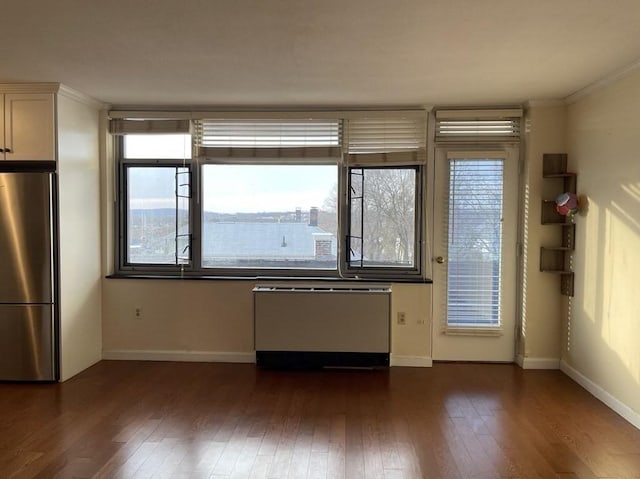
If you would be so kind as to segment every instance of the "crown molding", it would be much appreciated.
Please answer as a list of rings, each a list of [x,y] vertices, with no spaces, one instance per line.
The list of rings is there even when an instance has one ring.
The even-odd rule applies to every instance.
[[[74,100],[91,107],[100,110],[105,110],[109,108],[109,105],[79,91],[65,85],[60,84],[58,93],[62,96]]]
[[[207,106],[173,106],[151,105],[122,105],[102,103],[101,109],[109,109],[109,118],[144,118],[152,114],[158,118],[166,118],[199,119],[205,117],[214,117],[221,114],[226,118],[272,118],[274,114],[283,118],[334,118],[338,116],[344,118],[367,116],[382,117],[411,114],[420,115],[429,115],[434,110],[435,106],[431,104],[425,104],[421,106],[403,107],[370,107],[365,108],[359,107],[352,108],[344,107],[333,108],[327,107],[310,107],[304,108],[300,107],[271,107],[255,109],[245,107],[233,108],[228,107],[218,108]],[[72,90],[64,85],[60,85],[62,89]],[[95,102],[96,100],[79,93]]]
[[[33,93],[54,94],[58,94],[65,97],[82,103],[97,109],[108,109],[109,105],[63,84],[54,82],[19,82],[17,83],[0,83],[0,92],[6,94],[16,94],[23,93],[28,94]]]
[[[48,82],[39,82],[37,83],[27,82],[21,83],[0,83],[0,92],[8,94],[17,93],[49,93],[54,94],[58,92],[60,88],[60,83]]]
[[[640,70],[640,59],[620,69],[614,71],[603,78],[592,83],[568,96],[564,99],[564,103],[568,105],[572,104],[592,94],[597,91],[602,89],[613,83],[622,79]]]

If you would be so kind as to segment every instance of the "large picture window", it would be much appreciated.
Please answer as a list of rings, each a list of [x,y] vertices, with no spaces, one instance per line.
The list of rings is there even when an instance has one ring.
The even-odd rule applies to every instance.
[[[144,121],[120,120],[111,128],[115,134],[118,159],[118,232],[117,272],[124,275],[142,273],[190,276],[276,276],[390,278],[422,278],[421,249],[423,233],[422,207],[424,166],[416,154],[420,135],[426,135],[423,123],[393,122],[381,130],[382,122],[350,122],[350,135],[343,134],[347,122],[340,120],[295,120],[200,120],[194,123],[159,120]],[[407,125],[417,130],[405,141]],[[168,134],[173,126],[181,130],[178,134]]]
[[[202,194],[202,268],[241,268],[318,269],[337,270],[337,212],[335,208],[338,176],[336,165],[313,165],[207,164],[202,166],[201,188]]]

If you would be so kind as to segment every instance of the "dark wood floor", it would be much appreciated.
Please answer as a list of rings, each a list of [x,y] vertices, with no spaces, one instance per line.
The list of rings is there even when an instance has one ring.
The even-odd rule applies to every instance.
[[[558,371],[524,371],[513,365],[437,364],[431,369],[399,368],[374,371],[329,371],[289,372],[257,370],[253,365],[103,361],[66,383],[55,385],[0,384],[0,478],[66,477],[179,478],[447,478],[640,478],[640,432],[622,419]]]

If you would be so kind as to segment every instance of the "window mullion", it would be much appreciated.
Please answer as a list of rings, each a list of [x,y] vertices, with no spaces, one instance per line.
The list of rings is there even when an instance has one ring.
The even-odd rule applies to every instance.
[[[192,266],[195,271],[202,271],[202,251],[203,247],[202,242],[202,226],[203,208],[201,190],[201,163],[195,158],[190,166],[192,174],[191,195],[191,218],[192,249],[191,252]]]
[[[193,237],[191,227],[191,216],[190,212],[192,205],[192,174],[190,170],[184,171],[179,170],[186,169],[186,165],[182,167],[176,167],[176,208],[175,212],[176,222],[176,264],[181,265],[185,264],[192,265],[193,257],[192,253],[193,243]],[[188,199],[188,207],[189,213],[187,217],[188,224],[187,233],[181,233],[181,218],[180,199]],[[187,241],[184,247],[179,241],[185,237]]]

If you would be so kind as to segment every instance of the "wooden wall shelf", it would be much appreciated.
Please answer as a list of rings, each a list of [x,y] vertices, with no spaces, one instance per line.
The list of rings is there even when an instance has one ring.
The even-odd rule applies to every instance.
[[[542,200],[541,207],[541,224],[561,227],[560,246],[540,247],[540,271],[560,275],[560,287],[562,295],[573,296],[574,290],[574,275],[571,262],[573,252],[575,245],[575,226],[572,222],[571,217],[560,215],[556,210],[555,200]],[[557,194],[565,192],[576,193],[577,175],[567,171],[567,154],[543,154],[543,178],[551,180],[562,180],[562,185]]]

